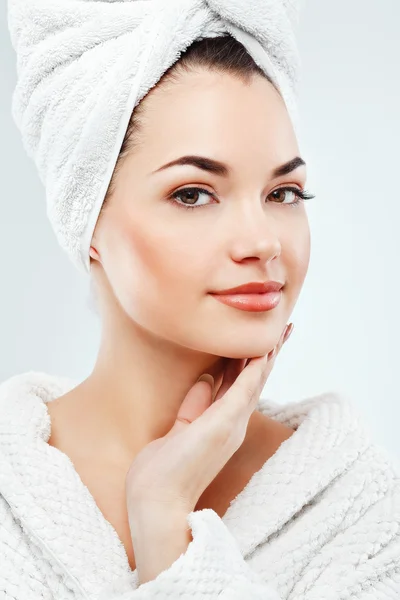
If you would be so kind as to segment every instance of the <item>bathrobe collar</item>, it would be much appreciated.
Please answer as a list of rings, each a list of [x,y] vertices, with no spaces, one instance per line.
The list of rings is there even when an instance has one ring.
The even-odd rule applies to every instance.
[[[46,404],[70,390],[80,383],[68,378],[31,371],[11,378],[0,386],[0,492],[9,504],[14,515],[19,519],[24,530],[74,589],[87,598],[94,598],[115,579],[137,574],[130,569],[125,548],[113,526],[106,520],[88,489],[83,483],[68,456],[49,444],[51,423]],[[334,393],[327,393],[300,401],[283,405],[261,398],[258,407],[260,411],[296,430],[252,477],[246,486],[232,502],[222,519],[234,537],[244,558],[276,532],[330,483],[339,474],[350,467],[368,445],[369,437],[355,408],[349,401]]]

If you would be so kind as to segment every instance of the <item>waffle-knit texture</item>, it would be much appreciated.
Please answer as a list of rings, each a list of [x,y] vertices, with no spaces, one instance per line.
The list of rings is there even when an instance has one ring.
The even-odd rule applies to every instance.
[[[0,600],[174,600],[178,599],[239,600],[398,600],[400,596],[400,482],[398,461],[375,443],[361,416],[349,400],[335,393],[328,393],[283,405],[261,398],[258,407],[261,412],[294,428],[294,432],[252,477],[221,518],[211,509],[191,512],[187,518],[193,538],[186,551],[168,568],[151,581],[138,586],[137,571],[131,571],[124,546],[113,526],[107,521],[67,455],[48,443],[51,424],[47,403],[70,390],[78,383],[66,378],[32,371],[11,377],[0,385]]]

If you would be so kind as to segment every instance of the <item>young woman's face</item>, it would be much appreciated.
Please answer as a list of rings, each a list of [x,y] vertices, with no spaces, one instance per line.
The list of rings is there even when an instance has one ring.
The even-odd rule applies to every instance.
[[[283,188],[305,189],[306,166],[299,166],[288,174],[276,177],[273,172],[299,155],[297,141],[283,100],[269,82],[257,75],[247,85],[234,76],[205,70],[181,75],[180,82],[166,88],[154,88],[146,99],[146,120],[141,134],[144,141],[126,160],[117,180],[117,188],[91,242],[99,254],[103,276],[119,303],[109,303],[108,311],[122,310],[135,322],[153,336],[199,352],[233,358],[248,358],[266,353],[275,345],[295,305],[308,269],[310,249],[310,233],[304,203],[295,204],[296,194]],[[279,304],[270,311],[249,312],[223,304],[209,293],[252,282],[281,281],[284,286]],[[224,163],[226,173],[188,164],[161,168],[168,163],[189,155]]]

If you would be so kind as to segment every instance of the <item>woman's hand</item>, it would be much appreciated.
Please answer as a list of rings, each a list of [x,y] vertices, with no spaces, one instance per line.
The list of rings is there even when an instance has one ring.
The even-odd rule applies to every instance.
[[[289,325],[285,329],[277,345],[268,355],[250,359],[230,359],[213,403],[214,392],[212,382],[199,381],[194,384],[183,400],[173,427],[166,435],[148,444],[136,457],[131,465],[126,478],[126,489],[128,513],[137,568],[141,575],[141,583],[155,577],[174,562],[185,549],[192,538],[187,530],[186,517],[195,507],[200,497],[244,441],[249,420],[258,403],[260,394],[274,365],[275,358],[293,328]],[[154,556],[155,547],[161,545],[162,562]],[[168,558],[168,543],[172,550]]]

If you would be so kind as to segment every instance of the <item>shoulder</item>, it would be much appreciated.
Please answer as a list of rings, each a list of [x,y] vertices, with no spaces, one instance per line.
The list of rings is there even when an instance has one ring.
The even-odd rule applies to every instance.
[[[22,398],[25,396],[34,394],[39,397],[45,402],[55,396],[60,395],[72,388],[77,384],[73,379],[64,376],[54,375],[44,372],[31,370],[31,371],[22,372],[12,376],[0,382],[0,409],[6,407],[9,400],[17,397]]]
[[[354,597],[364,598],[361,594],[373,589],[374,600],[390,597],[384,594],[394,586],[400,586],[400,484],[399,465],[396,459],[389,454],[386,449],[372,441],[354,460],[347,470],[339,474],[336,480],[314,500],[316,510],[320,509],[325,524],[315,522],[315,527],[325,533],[326,539],[319,552],[313,558],[308,566],[306,578],[319,572],[319,584],[333,586],[338,597]],[[377,583],[381,587],[383,596],[378,593]],[[321,569],[322,564],[330,567]]]
[[[269,412],[284,422],[296,427],[302,424],[307,424],[304,435],[299,437],[296,449],[300,451],[309,440],[312,450],[306,456],[311,459],[306,465],[313,468],[312,481],[323,482],[328,468],[330,476],[298,515],[298,527],[304,526],[307,531],[303,548],[314,546],[308,554],[309,561],[297,588],[293,589],[294,596],[318,578],[318,585],[335,592],[332,597],[351,597],[350,589],[356,598],[360,591],[371,589],[375,600],[392,596],[379,596],[375,583],[382,581],[383,590],[388,586],[399,585],[400,575],[400,464],[397,458],[375,440],[374,433],[356,404],[342,393],[331,392],[283,406],[270,405]],[[316,464],[311,458],[322,448],[326,449],[320,462]]]

